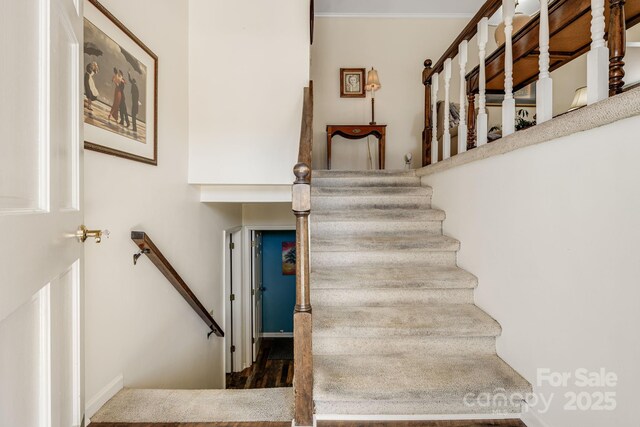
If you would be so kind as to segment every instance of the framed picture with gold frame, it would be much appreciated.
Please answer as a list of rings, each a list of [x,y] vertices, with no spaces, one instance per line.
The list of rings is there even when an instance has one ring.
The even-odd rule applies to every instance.
[[[120,157],[157,166],[157,130],[158,58],[152,51],[101,4],[96,0],[85,0],[83,67],[84,81],[83,113],[84,121],[85,149]]]

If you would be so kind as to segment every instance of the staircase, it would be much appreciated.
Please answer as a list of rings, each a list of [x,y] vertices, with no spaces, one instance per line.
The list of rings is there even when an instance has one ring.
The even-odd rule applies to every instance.
[[[477,278],[456,266],[456,253],[460,246],[458,241],[442,234],[442,223],[446,213],[431,208],[431,188],[423,187],[413,172],[381,171],[365,172],[314,171],[312,183],[311,248],[311,281],[313,312],[314,399],[318,417],[363,416],[407,417],[442,415],[518,417],[521,411],[521,396],[531,391],[530,384],[495,354],[495,339],[501,332],[500,324],[472,303]],[[507,399],[515,393],[517,397],[511,402]]]

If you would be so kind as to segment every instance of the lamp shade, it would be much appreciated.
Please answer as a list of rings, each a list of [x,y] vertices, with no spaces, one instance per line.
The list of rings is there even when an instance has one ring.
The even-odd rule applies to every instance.
[[[372,70],[368,71],[367,77],[366,88],[367,91],[376,91],[380,89],[381,88],[381,84],[379,80],[378,72],[372,66]]]
[[[568,111],[572,111],[585,106],[587,105],[587,87],[583,87],[576,89],[573,101]]]
[[[523,13],[517,12],[513,18],[513,34],[517,33],[530,19],[530,16]],[[506,28],[503,20],[496,28],[494,37],[497,44],[499,46],[505,43],[506,37],[504,30]]]

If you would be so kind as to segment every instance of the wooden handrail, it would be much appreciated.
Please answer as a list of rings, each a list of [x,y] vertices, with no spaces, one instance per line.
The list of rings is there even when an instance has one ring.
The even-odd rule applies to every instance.
[[[435,72],[439,73],[443,71],[446,59],[453,59],[458,53],[460,43],[465,40],[469,41],[477,34],[477,25],[482,18],[491,17],[495,12],[499,10],[502,5],[502,0],[487,0],[481,7],[471,20],[432,68],[428,67],[428,72],[423,73],[423,85],[429,80]],[[425,67],[427,67],[426,62],[425,63]],[[432,62],[428,60],[430,64]]]
[[[591,0],[552,0],[542,23],[540,13],[533,15],[526,24],[512,35],[512,49],[508,50],[504,43],[482,61],[485,76],[483,82],[486,94],[502,94],[505,90],[505,72],[507,72],[509,85],[507,89],[510,94],[539,80],[539,60],[546,64],[544,81],[549,82],[548,71],[553,71],[592,49],[592,21]],[[624,83],[625,29],[640,23],[640,1],[606,0],[604,14],[605,27],[604,32],[609,49],[609,96],[623,92]],[[422,166],[432,164],[432,148],[434,121],[432,110],[434,102],[431,91],[434,75],[443,72],[445,61],[453,59],[459,54],[460,42],[471,40],[477,33],[478,24],[482,19],[491,17],[502,5],[502,0],[487,0],[448,49],[433,67],[430,59],[425,60],[422,75],[422,82],[425,88],[424,125],[422,136]],[[476,147],[477,127],[474,95],[480,92],[481,68],[479,64],[466,75],[467,109],[466,149],[471,149]],[[543,27],[546,40],[544,56],[540,60],[540,32]],[[551,106],[541,109],[550,115],[541,121],[551,119]],[[551,94],[543,93],[541,99],[549,101]],[[483,112],[483,130],[486,125],[486,112]],[[547,84],[544,88],[551,91],[551,85]],[[487,142],[484,135],[481,143]],[[509,61],[509,67],[504,66]]]
[[[189,287],[145,232],[139,231],[131,231],[131,238],[139,248],[141,252],[137,256],[145,254],[183,297],[187,302],[211,330],[208,335],[214,334],[220,337],[224,337],[224,332],[205,308]]]
[[[299,148],[298,159],[298,163],[304,163],[310,167],[312,159],[313,129],[313,82],[310,82],[309,87],[305,87],[303,93],[304,93],[303,110]]]
[[[294,378],[293,382],[294,390],[295,425],[304,426],[313,425],[313,373],[312,350],[312,314],[309,289],[310,257],[309,234],[309,216],[311,209],[310,201],[311,193],[311,169],[313,137],[313,87],[311,81],[309,87],[304,89],[304,98],[301,133],[299,146],[298,161],[293,170],[296,177],[292,187],[292,209],[296,219],[296,301],[294,313]]]

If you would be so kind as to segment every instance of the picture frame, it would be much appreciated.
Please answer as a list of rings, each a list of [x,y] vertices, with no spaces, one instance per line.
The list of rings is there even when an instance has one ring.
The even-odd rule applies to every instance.
[[[296,275],[296,242],[294,241],[292,242],[282,242],[282,275]]]
[[[516,107],[536,107],[536,85],[537,84],[533,83],[513,93],[516,103]],[[504,93],[498,93],[494,94],[486,93],[486,106],[501,106],[504,99]]]
[[[158,151],[158,56],[149,48],[97,0],[85,0],[83,66],[81,71],[84,76],[83,116],[85,141],[83,145],[85,149],[144,163],[156,166]]]
[[[340,68],[340,98],[366,98],[366,91],[365,87],[366,83],[365,68]]]

